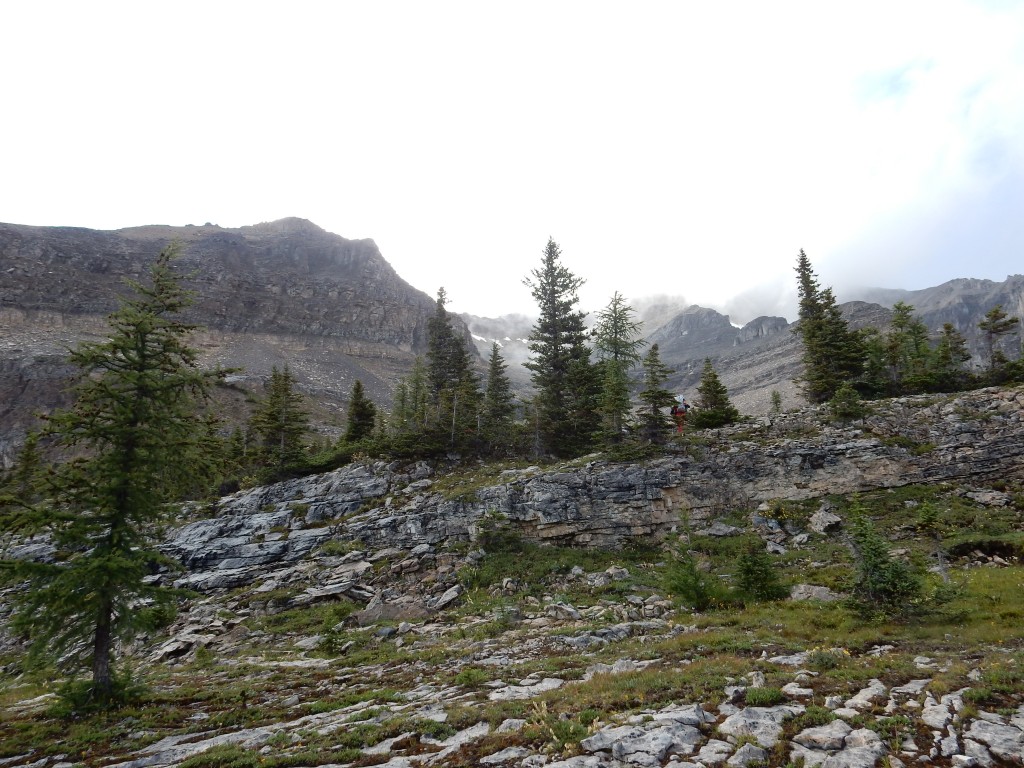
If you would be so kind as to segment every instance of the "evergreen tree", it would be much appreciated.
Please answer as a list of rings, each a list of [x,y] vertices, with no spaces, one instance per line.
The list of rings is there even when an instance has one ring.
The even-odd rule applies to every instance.
[[[695,413],[689,417],[691,422],[695,428],[713,428],[736,422],[740,417],[738,410],[734,407],[728,397],[727,390],[720,380],[712,365],[710,358],[705,358],[701,381],[698,387],[698,399],[696,403]]]
[[[590,351],[586,342],[585,313],[574,308],[578,301],[577,291],[584,281],[571,273],[560,261],[560,248],[550,238],[543,254],[541,268],[533,270],[524,282],[530,289],[540,311],[539,317],[530,334],[529,347],[533,356],[525,365],[531,372],[531,379],[535,388],[540,434],[544,450],[559,456],[579,455],[591,445],[595,430],[596,392],[600,384],[590,363]]]
[[[309,415],[305,408],[303,397],[295,388],[295,380],[286,364],[282,371],[273,366],[266,396],[257,406],[250,420],[251,430],[258,440],[260,462],[275,474],[283,472],[289,468],[301,465],[305,456],[303,441],[308,432]]]
[[[833,421],[847,422],[859,419],[863,419],[867,412],[856,389],[848,382],[844,382],[829,402],[829,408]]]
[[[989,363],[989,374],[994,380],[997,376],[997,369],[1007,363],[1006,355],[999,349],[999,343],[1004,336],[1016,330],[1020,319],[1008,316],[1001,304],[997,304],[986,314],[984,319],[977,326],[984,334]]]
[[[889,392],[894,395],[919,392],[927,388],[927,381],[930,352],[927,329],[921,320],[913,315],[913,307],[903,302],[897,302],[893,308],[893,318],[886,339],[886,349],[889,378]]]
[[[638,412],[638,424],[641,435],[652,442],[662,442],[672,425],[672,420],[667,410],[675,404],[675,396],[663,387],[672,370],[661,361],[658,344],[653,344],[642,361],[644,387],[638,396],[642,404]]]
[[[453,450],[461,450],[471,446],[477,436],[477,418],[481,400],[478,380],[471,366],[471,360],[464,337],[455,332],[445,306],[448,300],[442,287],[438,292],[435,314],[428,323],[427,377],[433,406],[434,427],[449,434],[449,447]]]
[[[365,394],[361,381],[357,379],[354,385],[350,396],[347,420],[347,426],[344,438],[346,442],[353,443],[372,436],[375,427],[377,411],[375,404]]]
[[[605,439],[613,443],[620,442],[624,421],[630,410],[630,387],[629,372],[641,360],[640,350],[644,344],[641,334],[642,323],[633,319],[634,309],[626,304],[622,296],[616,292],[605,309],[598,313],[598,321],[594,331],[595,346],[600,362],[602,384],[599,405],[602,428]]]
[[[966,387],[970,376],[965,367],[971,358],[964,336],[950,323],[945,323],[932,356],[931,371],[931,380],[935,391],[957,391]]]
[[[448,301],[444,287],[438,290],[435,313],[428,323],[427,373],[432,396],[436,404],[445,391],[453,391],[471,375],[471,358],[464,338],[455,332],[451,324],[451,319],[445,307]]]
[[[429,398],[426,368],[422,358],[417,357],[408,376],[400,380],[396,386],[391,416],[389,421],[390,433],[394,436],[401,436],[425,431],[427,427],[428,402]]]
[[[643,322],[633,320],[634,310],[617,291],[615,292],[607,307],[597,313],[597,323],[594,330],[595,346],[599,360],[612,360],[625,366],[626,371],[641,361],[641,350],[645,343],[641,335]]]
[[[865,329],[861,332],[861,342],[864,355],[861,378],[858,385],[862,392],[870,396],[894,396],[926,391],[931,387],[932,373],[932,351],[929,344],[927,328],[922,321],[913,314],[915,308],[903,302],[897,302],[893,308],[893,316],[889,327],[884,334],[873,328]]]
[[[748,545],[737,561],[737,588],[742,596],[752,601],[774,601],[784,599],[790,592],[779,580],[777,567],[763,547],[759,543]]]
[[[862,370],[865,350],[858,333],[850,331],[836,302],[831,288],[821,289],[807,256],[801,248],[796,269],[798,277],[799,315],[796,332],[800,334],[804,349],[803,360],[805,369],[802,381],[804,394],[811,403],[821,403],[829,400],[844,381],[855,380]]]
[[[509,380],[506,373],[507,365],[501,355],[499,343],[493,342],[489,359],[485,392],[481,412],[481,433],[490,453],[505,454],[511,450],[514,439],[513,431],[514,415],[514,398]]]
[[[202,450],[204,434],[195,428],[197,410],[223,372],[199,370],[196,350],[186,342],[195,328],[177,317],[192,299],[172,267],[176,246],[162,252],[150,270],[150,285],[128,283],[134,291],[110,317],[107,341],[81,344],[68,357],[81,372],[74,405],[48,417],[43,433],[56,449],[78,456],[47,471],[45,501],[31,507],[7,508],[3,526],[48,535],[55,549],[53,562],[5,561],[15,578],[28,580],[31,588],[8,595],[15,602],[14,628],[32,638],[36,651],[48,652],[70,664],[91,663],[93,698],[99,703],[110,703],[117,695],[113,666],[114,642],[147,625],[157,610],[171,606],[169,593],[147,581],[151,565],[164,559],[156,548],[162,525],[181,491],[211,473],[213,462]]]
[[[613,445],[622,441],[624,423],[631,409],[630,390],[630,382],[623,364],[610,358],[599,363],[598,367],[602,372],[602,382],[598,405],[598,411],[600,415],[602,435],[605,442]]]

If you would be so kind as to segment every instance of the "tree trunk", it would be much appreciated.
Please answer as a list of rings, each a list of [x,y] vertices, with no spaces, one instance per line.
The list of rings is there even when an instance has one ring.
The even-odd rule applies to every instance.
[[[92,663],[93,675],[93,695],[98,699],[108,699],[112,691],[111,646],[112,640],[111,630],[112,618],[112,607],[108,600],[104,600],[98,612],[94,638],[94,646]]]

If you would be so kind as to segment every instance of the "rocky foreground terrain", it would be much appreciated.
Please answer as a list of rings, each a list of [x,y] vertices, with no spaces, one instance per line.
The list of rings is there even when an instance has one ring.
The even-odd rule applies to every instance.
[[[123,648],[124,664],[150,687],[138,705],[103,716],[59,718],[47,679],[19,672],[17,638],[4,638],[0,766],[369,766],[729,766],[1022,765],[1024,759],[1024,392],[1017,388],[879,402],[862,423],[833,425],[816,409],[761,418],[724,430],[684,436],[658,457],[626,464],[595,456],[556,466],[483,466],[455,469],[422,463],[359,462],[327,474],[253,489],[186,511],[164,547],[183,567],[153,577],[191,592],[174,623]],[[852,503],[862,505],[892,540],[893,555],[952,576],[957,593],[941,606],[904,624],[864,621],[844,601],[854,566],[845,538]],[[752,542],[769,553],[790,591],[789,600],[691,612],[665,586],[677,552],[690,549],[714,577],[729,585],[738,552]],[[941,541],[915,522],[925,507],[939,510]],[[24,556],[45,556],[46,542],[19,542]]]

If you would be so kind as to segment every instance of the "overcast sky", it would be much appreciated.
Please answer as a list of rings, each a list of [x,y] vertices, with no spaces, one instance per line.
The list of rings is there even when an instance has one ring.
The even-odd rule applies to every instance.
[[[654,294],[683,295],[687,301],[730,311],[735,322],[768,313],[792,315],[795,255],[804,247],[824,285],[849,286],[924,288],[959,276],[1000,280],[1024,268],[1024,2],[831,2],[528,2],[366,2],[56,2],[13,0],[3,9],[0,221],[110,229],[149,223],[243,225],[298,215],[346,238],[372,238],[402,277],[431,295],[443,284],[453,309],[486,316],[535,310],[522,279],[537,266],[549,235],[561,245],[564,264],[585,280],[581,307],[598,310],[617,289],[632,301]]]

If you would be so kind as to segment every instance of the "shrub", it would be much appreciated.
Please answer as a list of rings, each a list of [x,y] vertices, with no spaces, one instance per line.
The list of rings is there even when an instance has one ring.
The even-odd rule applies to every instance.
[[[773,687],[755,687],[746,689],[745,696],[747,706],[762,707],[769,707],[780,703],[786,700],[785,694],[779,688]]]
[[[215,746],[210,749],[186,759],[180,764],[180,768],[256,768],[260,763],[259,755],[254,751],[234,744],[225,744]]]

